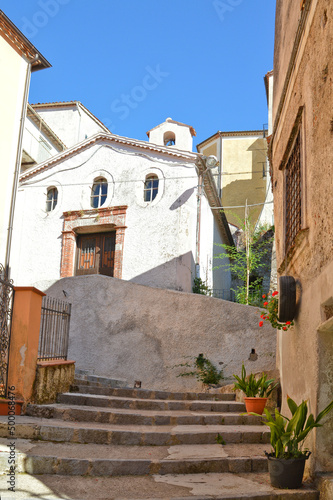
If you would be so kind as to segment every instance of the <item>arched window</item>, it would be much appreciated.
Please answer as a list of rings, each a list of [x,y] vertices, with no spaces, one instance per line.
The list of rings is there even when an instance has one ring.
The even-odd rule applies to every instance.
[[[102,177],[95,179],[94,182],[91,193],[91,206],[94,208],[98,208],[102,206],[105,202],[107,197],[108,188],[108,184],[106,179]]]
[[[57,204],[58,195],[58,191],[57,188],[53,187],[52,187],[47,190],[46,210],[46,212],[50,212],[50,211],[54,210]]]
[[[168,131],[170,132],[165,132],[163,139],[164,141],[164,145],[166,146],[170,146],[175,145],[176,141],[175,134],[176,133]]]
[[[151,174],[146,176],[144,187],[144,201],[146,202],[150,202],[154,200],[158,192],[158,188],[159,182],[157,175],[153,175]]]

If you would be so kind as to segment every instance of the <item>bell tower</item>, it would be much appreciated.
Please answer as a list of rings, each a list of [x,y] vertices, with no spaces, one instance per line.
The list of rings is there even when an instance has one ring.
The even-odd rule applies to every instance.
[[[193,138],[196,134],[194,128],[188,125],[175,121],[171,118],[167,118],[163,123],[155,127],[147,132],[149,142],[162,146],[188,151],[192,151],[193,143]]]

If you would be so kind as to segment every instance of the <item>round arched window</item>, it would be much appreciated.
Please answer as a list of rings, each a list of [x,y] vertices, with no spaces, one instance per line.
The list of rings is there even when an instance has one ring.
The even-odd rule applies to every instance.
[[[102,177],[95,179],[94,182],[91,193],[91,206],[94,208],[98,208],[102,206],[105,202],[107,197],[108,189],[108,184],[106,179]]]
[[[157,175],[147,175],[145,180],[144,189],[144,201],[146,202],[150,202],[154,200],[157,195],[158,191],[159,181]]]
[[[46,210],[46,212],[50,212],[56,208],[58,197],[58,192],[57,188],[53,187],[52,187],[47,190]]]

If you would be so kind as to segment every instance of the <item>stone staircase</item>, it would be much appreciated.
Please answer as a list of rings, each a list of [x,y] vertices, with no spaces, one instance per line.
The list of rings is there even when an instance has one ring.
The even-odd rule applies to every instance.
[[[16,417],[14,437],[8,435],[7,417],[0,417],[0,486],[0,495],[3,500],[25,498],[94,500],[119,499],[206,499],[211,498],[229,500],[243,499],[258,500],[317,500],[320,494],[307,485],[298,490],[275,490],[270,486],[264,450],[269,450],[269,432],[258,417],[242,415],[245,409],[242,403],[236,402],[233,394],[182,393],[125,388],[126,382],[78,373],[73,392],[59,395],[57,404],[28,405],[25,416]],[[7,492],[6,475],[10,454],[9,443],[15,437],[17,491],[13,493]]]

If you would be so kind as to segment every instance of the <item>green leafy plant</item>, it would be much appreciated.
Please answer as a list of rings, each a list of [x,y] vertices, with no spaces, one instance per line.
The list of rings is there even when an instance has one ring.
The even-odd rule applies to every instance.
[[[222,435],[221,435],[218,433],[215,439],[217,443],[218,444],[225,445],[226,443],[223,438]]]
[[[205,295],[211,295],[211,290],[207,285],[201,278],[197,277],[193,279],[193,285],[192,289],[193,293]]]
[[[232,289],[235,293],[237,302],[244,304],[259,306],[262,304],[261,293],[262,295],[262,276],[257,275],[266,271],[269,265],[264,262],[265,256],[271,252],[272,245],[274,237],[274,227],[266,225],[256,226],[251,223],[249,215],[243,220],[235,214],[231,214],[239,221],[239,225],[243,232],[243,239],[237,247],[232,245],[222,244],[217,244],[225,250],[213,258],[222,260],[222,263],[214,268],[219,268],[230,269],[232,276],[236,278],[241,284],[236,289]]]
[[[205,358],[201,352],[196,358],[189,357],[194,361],[190,362],[187,362],[175,365],[174,368],[179,367],[184,367],[189,368],[192,370],[190,371],[183,372],[176,376],[178,377],[195,376],[197,379],[206,385],[217,384],[224,378],[223,374],[223,370],[218,370],[209,359]]]
[[[308,402],[304,401],[298,406],[291,398],[287,396],[287,400],[288,406],[292,414],[292,419],[282,416],[276,408],[274,416],[266,409],[264,410],[267,420],[266,424],[270,427],[271,433],[270,441],[273,449],[271,456],[287,459],[298,458],[307,454],[307,450],[302,450],[303,445],[306,438],[311,430],[316,427],[322,427],[319,423],[325,415],[329,413],[333,408],[333,400],[315,419],[312,413],[307,418],[308,410]]]
[[[234,385],[234,390],[238,389],[242,391],[247,397],[268,397],[272,392],[278,385],[278,383],[274,384],[275,380],[273,379],[267,379],[267,375],[263,374],[260,378],[256,379],[255,375],[252,373],[247,377],[246,370],[243,363],[242,368],[241,377],[234,375],[233,376],[237,381]]]
[[[277,329],[287,331],[290,327],[294,325],[294,321],[288,321],[284,323],[279,322],[278,317],[278,291],[274,291],[271,293],[262,295],[262,297],[266,301],[262,304],[266,311],[261,313],[261,320],[264,320],[259,322],[259,326],[262,327],[264,323],[263,321],[267,321],[271,323],[272,327]]]

